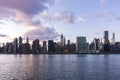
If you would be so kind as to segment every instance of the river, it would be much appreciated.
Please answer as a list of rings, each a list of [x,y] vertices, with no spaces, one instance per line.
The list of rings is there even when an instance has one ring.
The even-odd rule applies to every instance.
[[[0,80],[120,80],[120,54],[99,54],[101,55],[93,54],[95,55],[89,54],[52,54],[54,55],[43,54],[35,55],[31,54],[27,55],[27,54],[18,55],[10,54],[12,55],[4,54],[0,54]]]

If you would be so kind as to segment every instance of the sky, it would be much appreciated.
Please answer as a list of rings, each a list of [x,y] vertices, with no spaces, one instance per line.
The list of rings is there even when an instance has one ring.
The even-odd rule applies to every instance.
[[[120,41],[120,35],[119,37],[120,31],[120,0],[9,0],[0,0],[0,43],[9,42],[13,41],[14,38],[21,36],[25,39],[28,36],[30,40],[33,40],[38,39],[42,41],[52,39],[56,41],[60,41],[60,35],[63,34],[66,38],[66,40],[70,39],[72,42],[76,42],[76,37],[79,36],[86,36],[88,42],[94,41],[92,40],[95,38],[103,38],[103,32],[106,30],[110,31],[109,32],[109,39],[113,38],[112,37],[112,33],[115,33],[116,35],[116,41]]]

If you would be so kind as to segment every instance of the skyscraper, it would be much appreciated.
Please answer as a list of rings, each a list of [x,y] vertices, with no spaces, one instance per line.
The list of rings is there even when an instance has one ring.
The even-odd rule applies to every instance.
[[[104,31],[104,44],[109,44],[109,32],[108,31]]]
[[[94,41],[94,50],[100,50],[100,39],[95,38]]]
[[[21,54],[23,51],[23,45],[22,40],[23,42],[22,37],[19,37],[19,53]]]
[[[48,52],[55,52],[55,48],[54,41],[52,40],[48,40]]]
[[[46,41],[43,41],[43,53],[46,53],[47,51],[47,46]]]
[[[32,52],[35,53],[40,53],[41,51],[41,47],[39,43],[39,40],[37,39],[33,41],[32,48]]]
[[[18,40],[19,39],[15,38],[13,43],[14,49],[14,53],[17,53],[18,51]]]
[[[29,54],[31,51],[29,41],[28,37],[27,36],[26,43],[23,44],[23,53]]]
[[[86,50],[86,45],[87,45],[86,41],[86,37],[77,37],[76,44],[76,51],[79,52],[85,52]]]
[[[109,36],[109,32],[108,31],[104,31],[104,40],[103,51],[105,52],[109,52],[110,51],[110,47]]]
[[[113,33],[112,42],[111,41],[112,45],[115,45],[115,33]]]
[[[64,37],[62,33],[61,36],[61,46],[64,46]]]

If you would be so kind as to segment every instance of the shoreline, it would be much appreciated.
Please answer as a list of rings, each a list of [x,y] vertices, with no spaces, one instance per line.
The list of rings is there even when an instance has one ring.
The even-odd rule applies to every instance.
[[[32,54],[37,55],[37,54],[41,55],[40,54],[44,55],[48,54],[49,55],[62,54],[62,55],[71,54],[98,54],[96,55],[103,54],[120,54],[120,52],[102,52],[98,53],[21,53],[23,54],[17,53],[0,53],[1,54],[12,54],[16,55],[29,54],[27,55]]]

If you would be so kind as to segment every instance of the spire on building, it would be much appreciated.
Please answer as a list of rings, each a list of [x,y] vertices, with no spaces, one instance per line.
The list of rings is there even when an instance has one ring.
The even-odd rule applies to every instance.
[[[64,37],[62,33],[61,35],[61,46],[65,45],[64,44]]]

